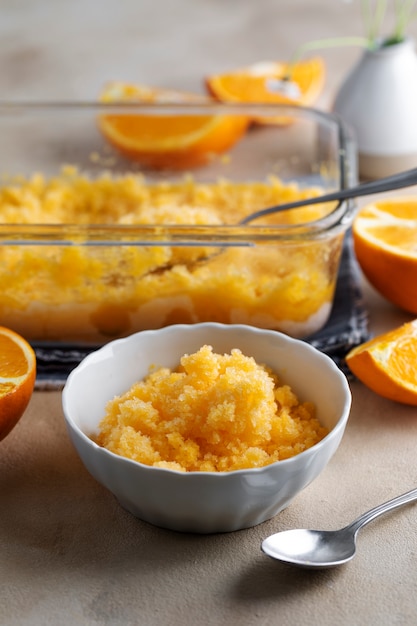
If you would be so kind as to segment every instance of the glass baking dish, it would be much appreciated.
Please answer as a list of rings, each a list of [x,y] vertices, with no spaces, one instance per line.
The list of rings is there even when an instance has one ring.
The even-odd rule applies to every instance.
[[[217,104],[132,104],[116,105],[89,103],[0,103],[0,180],[0,324],[13,328],[31,341],[97,344],[141,330],[174,324],[212,321],[247,324],[279,330],[297,337],[305,337],[325,326],[331,310],[344,235],[351,222],[354,206],[353,201],[290,212],[242,227],[237,222],[245,214],[268,205],[348,187],[355,181],[355,152],[345,128],[335,116],[311,109],[288,106],[233,106]],[[160,128],[192,118],[208,120],[221,117],[247,119],[247,127],[234,143],[216,152],[211,146],[196,165],[175,155],[158,163],[122,149],[103,130],[103,120],[129,122],[136,142],[153,140],[139,136],[146,120]]]

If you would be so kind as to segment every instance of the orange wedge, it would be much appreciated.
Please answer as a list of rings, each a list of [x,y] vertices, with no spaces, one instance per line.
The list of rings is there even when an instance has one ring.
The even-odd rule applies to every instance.
[[[355,250],[358,261],[365,275],[369,281],[387,300],[412,313],[417,315],[417,197],[410,197],[379,201],[368,205],[361,209],[354,220],[353,233]]]
[[[0,327],[0,440],[6,437],[16,424],[26,409],[33,392],[36,375],[36,359],[34,351],[26,340],[10,329]]]
[[[148,166],[155,168],[171,168],[176,169],[203,165],[215,156],[223,153],[230,149],[244,134],[249,124],[248,118],[242,115],[200,114],[188,112],[178,114],[119,114],[102,115],[99,121],[100,129],[108,140],[126,156]],[[105,103],[120,103],[177,104],[211,104],[213,100],[204,96],[119,82],[113,82],[106,86],[101,96],[101,101]]]
[[[346,357],[346,361],[351,371],[368,387],[381,396],[404,404],[417,405],[417,319],[396,329],[383,334],[351,350]]]
[[[231,103],[280,104],[311,105],[316,101],[323,88],[325,80],[325,65],[321,58],[317,57],[302,61],[292,66],[287,63],[272,61],[266,61],[257,63],[222,74],[212,75],[206,78],[206,86],[209,92],[220,101]],[[260,117],[256,121],[268,123],[268,117]]]

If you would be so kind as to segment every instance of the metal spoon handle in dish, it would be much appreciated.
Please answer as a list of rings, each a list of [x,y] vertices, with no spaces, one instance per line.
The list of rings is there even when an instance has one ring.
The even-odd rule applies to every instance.
[[[315,197],[265,208],[252,213],[244,218],[238,224],[245,225],[259,218],[272,214],[313,204],[319,204],[332,201],[337,201],[355,198],[367,195],[382,193],[393,190],[403,188],[417,184],[417,167],[394,175],[376,180],[359,184],[350,188],[337,191]]]
[[[264,553],[272,558],[297,566],[307,568],[328,568],[346,563],[354,557],[356,552],[356,539],[358,531],[367,524],[383,514],[413,501],[417,500],[417,488],[375,507],[362,515],[347,526],[341,529],[333,531],[326,531],[299,529],[280,532],[272,535],[263,541],[261,547]]]

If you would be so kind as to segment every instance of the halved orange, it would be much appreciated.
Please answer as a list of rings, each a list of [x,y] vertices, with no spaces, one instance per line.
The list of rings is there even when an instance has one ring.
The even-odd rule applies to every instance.
[[[30,344],[22,337],[8,328],[0,327],[0,441],[11,431],[25,411],[33,392],[36,376],[36,356]]]
[[[186,107],[183,112],[176,114],[169,113],[165,114],[160,110],[157,114],[119,113],[100,116],[99,125],[106,138],[119,150],[128,157],[154,168],[171,168],[175,169],[205,164],[215,156],[223,153],[230,149],[244,134],[249,124],[248,118],[242,115],[202,114],[187,112]],[[103,103],[129,103],[168,104],[211,104],[213,99],[201,95],[120,82],[111,82],[105,88],[100,99]]]
[[[257,63],[220,74],[208,76],[205,81],[208,91],[219,100],[228,103],[279,104],[311,105],[316,101],[323,88],[325,80],[325,66],[323,60],[319,57],[314,57],[297,63],[293,65],[277,61],[266,61]],[[264,123],[273,122],[274,118],[260,117],[255,120]]]
[[[404,404],[417,405],[417,319],[398,328],[378,336],[351,350],[346,357],[346,361],[351,371],[368,387],[381,396]]]
[[[417,197],[397,198],[383,200],[367,205],[360,210],[353,223],[353,236],[356,256],[363,272],[371,284],[387,299],[398,306],[414,314],[417,314]]]

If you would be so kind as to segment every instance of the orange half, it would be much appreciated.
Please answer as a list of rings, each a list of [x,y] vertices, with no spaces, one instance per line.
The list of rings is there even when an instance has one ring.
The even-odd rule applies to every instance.
[[[417,315],[417,197],[409,197],[380,201],[370,204],[361,209],[354,220],[353,229],[353,236],[356,256],[363,272],[369,281],[386,299],[400,307]]]
[[[190,114],[186,113],[177,115],[167,114],[118,114],[101,115],[99,122],[100,128],[105,137],[120,151],[128,157],[150,167],[177,169],[202,165],[233,147],[246,131],[250,120],[244,115],[208,115]],[[113,82],[106,87],[101,97],[102,102],[109,103],[186,104],[209,104],[213,101],[205,96],[118,82]]]
[[[325,82],[325,66],[322,58],[316,57],[298,63],[292,66],[287,63],[272,61],[266,61],[257,63],[222,74],[212,75],[206,78],[206,86],[210,94],[222,102],[235,103],[270,104],[278,104],[311,105],[316,101],[322,90]],[[262,123],[274,122],[274,118],[262,117],[255,120]]]
[[[26,409],[33,392],[36,375],[36,359],[34,351],[26,340],[10,329],[0,327],[0,440],[4,438],[14,427]]]
[[[417,405],[417,319],[368,341],[350,351],[346,357],[346,361],[351,371],[368,387],[381,396],[404,404]]]

